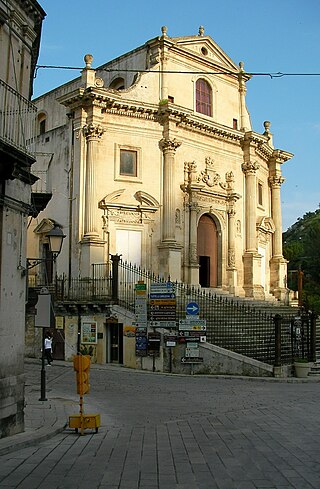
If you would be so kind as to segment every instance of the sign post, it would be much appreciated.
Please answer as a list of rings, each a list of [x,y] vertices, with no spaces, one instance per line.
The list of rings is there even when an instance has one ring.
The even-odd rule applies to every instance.
[[[43,287],[39,292],[37,304],[36,303],[35,327],[42,327],[42,357],[41,380],[41,392],[39,401],[47,401],[46,394],[46,382],[45,359],[45,328],[50,328],[51,308],[51,296],[47,288]]]

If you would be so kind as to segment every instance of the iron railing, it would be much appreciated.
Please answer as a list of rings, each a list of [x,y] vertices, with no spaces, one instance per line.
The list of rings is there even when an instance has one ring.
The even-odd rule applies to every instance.
[[[33,155],[34,150],[31,146],[36,134],[36,115],[37,109],[35,105],[21,95],[15,90],[4,82],[5,81],[0,80],[0,140],[13,147],[27,154]]]
[[[89,302],[87,303],[96,302],[110,302],[112,295],[112,280],[111,276],[98,279],[84,278],[80,279],[69,279],[62,277],[56,279],[54,296],[56,301],[68,302],[72,301],[77,302]]]
[[[37,193],[50,193],[51,189],[49,185],[48,176],[48,171],[46,170],[32,170],[33,175],[39,179],[33,184],[32,188],[32,192]]]
[[[193,301],[199,305],[199,319],[206,319],[206,337],[208,342],[232,351],[272,365],[280,365],[291,364],[295,356],[299,355],[296,333],[293,327],[294,321],[298,311],[265,304],[264,307],[251,304],[243,299],[232,297],[225,297],[197,287],[193,287],[176,281],[173,285],[176,297],[176,325],[182,319],[186,318],[187,305]],[[163,278],[137,266],[121,261],[119,256],[115,255],[111,259],[111,263],[93,265],[92,278],[68,279],[64,277],[56,278],[54,295],[56,301],[66,302],[71,301],[83,303],[96,301],[102,303],[115,303],[133,312],[135,308],[135,286],[139,281],[146,284],[147,294],[150,294],[151,284],[166,282]],[[315,333],[312,341],[310,316],[306,315],[304,324],[303,355],[309,358],[314,357]],[[166,329],[166,322],[162,325]]]

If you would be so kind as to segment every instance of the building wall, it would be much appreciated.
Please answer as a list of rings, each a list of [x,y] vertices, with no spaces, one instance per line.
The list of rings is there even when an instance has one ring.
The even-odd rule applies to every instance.
[[[37,2],[32,0],[28,3],[17,0],[0,1],[1,22],[0,29],[0,98],[2,122],[0,132],[0,303],[0,438],[23,431],[24,427],[24,364],[25,340],[26,267],[26,239],[28,215],[31,211],[31,184],[34,180],[29,169],[35,159],[22,136],[33,138],[33,119],[27,120],[26,113],[31,114],[34,109],[29,101],[32,91],[32,78],[38,53],[42,21],[45,13]],[[16,131],[17,123],[22,130]],[[14,118],[10,117],[13,113],[17,114]]]

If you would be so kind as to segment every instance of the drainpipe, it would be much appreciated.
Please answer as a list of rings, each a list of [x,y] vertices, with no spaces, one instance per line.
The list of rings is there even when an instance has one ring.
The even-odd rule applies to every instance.
[[[71,281],[71,271],[72,263],[71,265],[72,257],[72,236],[73,228],[72,224],[73,204],[73,183],[74,161],[74,123],[72,119],[71,124],[71,137],[70,160],[69,184],[69,243],[68,256],[69,254],[68,263],[68,272],[69,288]],[[70,118],[71,116],[73,120],[73,114],[70,114]]]

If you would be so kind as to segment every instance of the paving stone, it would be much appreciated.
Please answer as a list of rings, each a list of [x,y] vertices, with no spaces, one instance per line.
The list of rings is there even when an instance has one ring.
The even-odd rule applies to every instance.
[[[91,369],[90,411],[100,412],[103,425],[97,434],[76,435],[73,430],[65,430],[44,441],[2,455],[0,442],[0,487],[10,489],[22,482],[21,488],[37,487],[43,489],[135,489],[320,489],[320,425],[318,429],[318,407],[320,403],[320,393],[317,382],[293,383],[262,379],[229,379],[200,376],[195,377],[175,376],[139,372],[107,365]],[[67,363],[62,362],[49,373],[48,394],[54,393],[57,403],[50,399],[50,410],[34,398],[36,415],[33,421],[33,427],[49,416],[48,426],[53,426],[62,402],[65,410],[70,406],[75,411],[74,397],[70,397],[71,385],[74,390],[74,371]],[[39,371],[29,365],[29,378],[37,383]]]

